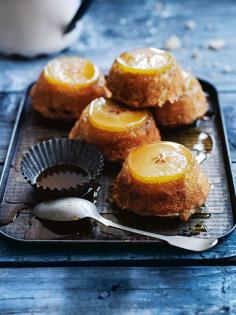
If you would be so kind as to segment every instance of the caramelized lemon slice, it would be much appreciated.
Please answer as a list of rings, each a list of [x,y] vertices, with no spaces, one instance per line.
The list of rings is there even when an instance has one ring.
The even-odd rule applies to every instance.
[[[175,180],[179,178],[185,174],[187,170],[189,165],[193,162],[193,157],[191,151],[182,145],[172,142],[157,142],[159,143],[150,144],[138,147],[131,152],[128,157],[128,165],[133,176],[137,180],[144,183],[162,183]]]
[[[67,86],[71,86],[80,87],[89,86],[97,82],[99,78],[100,73],[98,68],[94,64],[87,60],[79,57],[61,57],[52,60],[48,63],[44,69],[44,74],[47,80],[52,83]]]
[[[138,49],[123,53],[117,58],[118,66],[123,70],[128,72],[139,73],[154,74],[159,71],[165,71],[170,68],[173,63],[173,58],[170,54],[165,51],[159,49],[153,48],[141,48],[143,49]]]
[[[90,123],[96,127],[96,128],[112,132],[123,132],[131,128],[137,127],[144,123],[149,115],[148,111],[143,110],[141,111],[133,111],[121,106],[112,100],[101,97],[91,102],[88,108],[88,115]]]

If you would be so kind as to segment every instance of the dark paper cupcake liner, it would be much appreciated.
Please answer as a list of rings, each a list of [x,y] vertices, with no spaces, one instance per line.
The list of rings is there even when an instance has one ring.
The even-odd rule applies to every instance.
[[[104,163],[104,159],[102,154],[96,147],[85,142],[84,141],[72,140],[65,138],[56,138],[38,143],[26,152],[21,162],[21,171],[23,176],[26,180],[38,193],[43,198],[50,198],[66,196],[80,196],[86,194],[93,185],[96,180],[100,175],[103,169]],[[88,179],[84,182],[68,188],[52,188],[40,186],[37,182],[40,176],[47,170],[53,167],[58,167],[58,169],[65,167],[66,165],[80,168],[88,174]]]

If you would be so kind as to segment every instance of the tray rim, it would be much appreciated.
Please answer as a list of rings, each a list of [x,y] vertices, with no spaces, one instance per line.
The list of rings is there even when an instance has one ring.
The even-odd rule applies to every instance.
[[[227,182],[233,218],[233,225],[230,230],[218,237],[218,241],[222,241],[227,236],[233,232],[236,228],[236,200],[235,185],[230,157],[230,153],[226,128],[223,110],[220,105],[217,90],[213,84],[205,80],[198,78],[205,92],[209,92],[214,100],[214,105],[217,111],[218,126],[221,134],[220,136],[223,149],[223,156]],[[3,201],[3,197],[6,189],[6,185],[9,175],[10,166],[15,152],[16,146],[14,146],[17,142],[18,137],[17,132],[20,127],[23,114],[26,106],[30,91],[35,82],[32,82],[23,92],[14,124],[2,172],[0,179],[0,206]],[[14,242],[18,242],[26,244],[34,244],[38,243],[47,244],[61,243],[66,244],[88,244],[90,245],[103,244],[107,246],[114,244],[122,245],[123,244],[131,244],[135,245],[140,244],[145,244],[152,245],[163,244],[163,242],[156,240],[107,240],[64,240],[66,239],[58,240],[31,240],[16,238],[4,232],[0,226],[0,235],[9,240]]]

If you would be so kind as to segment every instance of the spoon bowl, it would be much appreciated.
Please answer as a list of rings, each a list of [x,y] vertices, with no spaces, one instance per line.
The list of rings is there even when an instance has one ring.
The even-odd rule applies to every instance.
[[[47,201],[42,202],[34,207],[33,212],[35,216],[46,220],[66,222],[79,220],[88,217],[94,218],[98,214],[96,206],[88,200],[80,198],[71,197],[69,198],[63,198]]]
[[[69,198],[64,198],[48,201],[43,202],[37,205],[33,209],[33,214],[37,217],[43,219],[55,221],[74,221],[90,217],[106,226],[142,235],[160,240],[165,242],[173,246],[193,251],[203,251],[209,249],[217,244],[218,239],[209,239],[197,238],[182,236],[170,236],[153,233],[136,229],[121,225],[105,218],[99,214],[96,206],[91,202],[85,199],[72,197],[67,197]]]

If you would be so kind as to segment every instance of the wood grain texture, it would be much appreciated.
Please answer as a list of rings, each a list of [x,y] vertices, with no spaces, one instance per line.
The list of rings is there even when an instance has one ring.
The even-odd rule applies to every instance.
[[[190,253],[167,247],[141,246],[135,249],[127,246],[119,247],[107,247],[100,250],[95,246],[91,247],[15,243],[0,237],[0,267],[5,267],[0,269],[0,314],[72,314],[131,315],[135,314],[150,315],[154,314],[175,315],[236,314],[236,267],[224,266],[215,266],[235,264],[236,252],[236,231],[212,251],[199,254]],[[138,46],[154,46],[163,47],[165,40],[173,34],[179,36],[183,47],[173,53],[184,67],[191,70],[198,76],[215,84],[220,92],[220,102],[224,110],[234,174],[236,179],[236,112],[235,108],[236,96],[236,61],[235,56],[236,2],[232,0],[219,1],[211,0],[190,1],[186,0],[145,0],[128,1],[124,0],[94,0],[90,10],[84,19],[84,30],[80,41],[74,44],[65,54],[86,56],[98,64],[106,72],[114,57],[122,51]],[[0,173],[4,162],[10,138],[21,91],[25,89],[29,83],[37,78],[43,66],[50,58],[40,58],[32,60],[0,58]],[[152,266],[152,268],[80,268],[76,267],[34,268],[29,267],[68,266],[123,266]],[[206,48],[210,39],[225,39],[226,45],[221,51],[213,51]],[[190,31],[185,28],[186,20],[195,20],[196,28]],[[179,266],[172,268],[155,268],[159,266]],[[229,72],[225,71],[226,66],[231,67]],[[18,91],[7,95],[7,91]],[[202,267],[192,267],[194,265],[205,265]],[[178,267],[185,264],[191,267]],[[30,268],[13,268],[26,266]],[[211,264],[216,267],[206,267]]]
[[[140,314],[144,315],[161,314],[170,315],[177,314],[199,315],[236,314],[236,267],[191,267],[187,268],[79,268],[40,268],[2,269],[0,275],[0,314],[66,314],[127,315]]]
[[[89,57],[100,65],[106,71],[113,59],[120,51],[140,46],[162,46],[166,38],[173,34],[177,35],[181,38],[184,48],[174,51],[178,60],[187,68],[191,68],[195,74],[214,83],[220,91],[220,102],[224,109],[230,145],[232,161],[236,162],[235,135],[235,125],[236,113],[234,104],[236,100],[236,82],[235,71],[236,67],[234,34],[236,21],[234,17],[236,12],[236,2],[228,0],[223,4],[212,0],[208,1],[167,0],[162,2],[161,10],[158,9],[158,2],[154,0],[140,1],[119,1],[95,0],[88,14],[84,19],[84,30],[81,40],[72,46],[65,54],[79,54]],[[137,250],[129,249],[108,248],[98,252],[95,248],[66,247],[62,250],[60,246],[53,247],[49,246],[27,245],[10,242],[2,239],[0,241],[0,264],[5,265],[10,264],[23,265],[28,263],[37,264],[55,264],[57,261],[62,264],[100,264],[104,262],[108,264],[119,263],[125,261],[129,264],[141,264],[176,263],[185,259],[189,260],[188,264],[204,262],[208,259],[227,257],[233,257],[236,253],[236,233],[233,233],[226,241],[218,246],[214,254],[210,251],[201,255],[178,251],[165,247],[160,250],[156,248],[141,248]],[[4,161],[19,100],[19,93],[6,94],[5,91],[20,91],[26,88],[27,84],[35,79],[48,58],[41,58],[28,61],[22,59],[12,60],[1,57],[0,62],[0,88],[1,92],[0,97],[0,126],[1,130],[0,145],[0,168]],[[208,41],[215,38],[224,38],[226,42],[225,48],[217,52],[204,48]],[[185,24],[186,20],[195,20],[196,28],[191,31],[186,30]],[[200,57],[197,61],[191,57],[195,48],[200,49]],[[225,64],[231,66],[233,71],[229,73],[223,73]],[[236,163],[233,163],[233,170],[236,178]],[[111,13],[104,15],[104,11]]]
[[[150,246],[144,245],[140,245],[137,247],[127,245],[129,244],[104,246],[100,247],[96,245],[91,246],[87,245],[83,246],[77,244],[73,245],[59,244],[29,244],[9,241],[1,238],[0,245],[0,266],[77,266],[84,266],[88,265],[95,266],[156,266],[181,265],[216,264],[231,263],[235,262],[236,254],[236,234],[235,232],[219,244],[213,249],[206,252],[198,253],[194,253],[173,248],[163,245]]]

